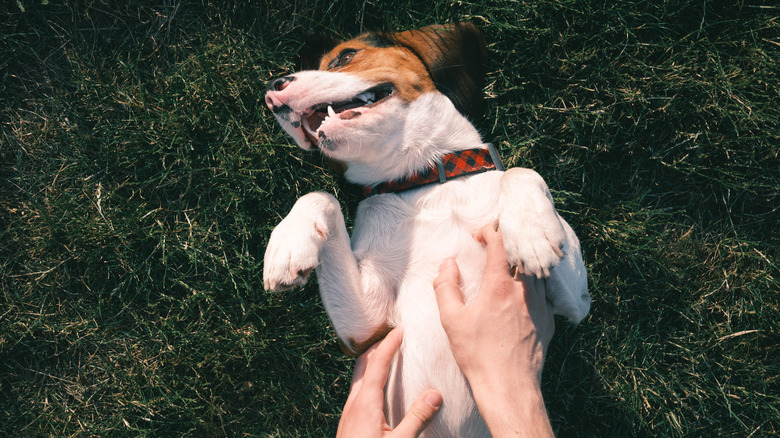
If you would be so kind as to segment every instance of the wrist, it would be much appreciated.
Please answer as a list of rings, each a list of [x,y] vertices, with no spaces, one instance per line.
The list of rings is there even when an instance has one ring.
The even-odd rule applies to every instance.
[[[549,437],[553,436],[543,399],[540,383],[536,376],[530,373],[523,375],[502,375],[498,373],[467,377],[477,406],[491,433],[494,438],[507,437]]]
[[[500,399],[502,402],[515,403],[530,399],[542,399],[541,385],[537,374],[529,372],[527,373],[517,373],[517,370],[513,370],[505,373],[500,372],[486,373],[467,373],[466,377],[475,397],[482,397],[492,400]]]
[[[518,366],[518,360],[514,359],[491,360],[490,363],[464,364],[461,370],[472,387],[486,388],[490,392],[511,389],[516,392],[540,392],[541,383],[542,365],[541,361],[532,360],[523,366]]]

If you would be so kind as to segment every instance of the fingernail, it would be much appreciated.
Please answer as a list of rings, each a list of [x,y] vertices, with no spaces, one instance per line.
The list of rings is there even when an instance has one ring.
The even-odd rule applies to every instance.
[[[441,394],[434,390],[429,390],[425,397],[425,402],[431,406],[435,408],[439,408],[443,402]]]
[[[455,263],[453,258],[449,257],[447,258],[445,258],[440,265],[440,270],[444,270],[443,269],[452,267],[454,263]]]

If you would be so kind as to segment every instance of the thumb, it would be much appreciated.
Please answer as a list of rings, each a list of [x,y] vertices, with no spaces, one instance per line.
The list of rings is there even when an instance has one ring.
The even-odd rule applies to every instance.
[[[435,390],[431,389],[421,394],[415,401],[407,412],[403,419],[393,431],[391,436],[395,438],[417,437],[428,425],[441,406],[442,402],[442,396]]]

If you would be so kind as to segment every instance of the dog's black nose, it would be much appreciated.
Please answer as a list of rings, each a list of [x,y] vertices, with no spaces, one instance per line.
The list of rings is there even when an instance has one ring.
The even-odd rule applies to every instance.
[[[290,112],[291,108],[287,104],[288,96],[282,92],[290,83],[296,79],[295,76],[290,75],[273,80],[269,86],[265,98],[266,103],[269,109],[271,109],[276,115],[282,115]]]
[[[295,80],[295,76],[287,76],[285,77],[279,78],[271,82],[269,86],[267,91],[280,91],[284,90],[291,81]]]

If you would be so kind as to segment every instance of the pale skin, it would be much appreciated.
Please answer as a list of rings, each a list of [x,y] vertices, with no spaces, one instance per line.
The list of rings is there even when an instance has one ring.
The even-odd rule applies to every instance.
[[[465,306],[460,288],[460,276],[458,266],[452,258],[443,262],[434,284],[442,325],[447,334],[454,357],[470,384],[477,406],[493,437],[552,437],[553,433],[542,398],[540,381],[545,354],[554,330],[554,318],[542,290],[535,288],[531,279],[517,274],[508,264],[500,232],[493,226],[484,226],[474,237],[486,246],[487,264],[482,286],[474,301]],[[372,347],[357,360],[351,391],[339,422],[338,437],[416,437],[421,433],[442,405],[441,395],[434,389],[430,389],[419,396],[395,430],[390,430],[383,413],[383,391],[391,361],[402,340],[401,329],[394,329],[380,342]]]
[[[448,336],[453,353],[460,368],[468,380],[478,407],[493,437],[552,437],[553,433],[542,398],[540,383],[545,353],[554,331],[554,319],[543,290],[534,287],[532,279],[521,276],[516,281],[510,271],[500,232],[490,226],[482,228],[476,235],[477,240],[486,244],[487,264],[482,286],[476,298],[468,305],[464,305],[459,286],[459,270],[454,260],[445,260],[434,283],[442,324]]]
[[[395,438],[416,437],[423,431],[443,403],[441,395],[434,389],[429,390],[420,395],[413,404],[402,421],[395,429],[391,429],[386,420],[383,410],[384,389],[390,364],[403,339],[402,329],[396,327],[384,339],[367,350],[357,361],[354,372],[351,390],[342,413],[336,438],[367,437],[391,437]]]

